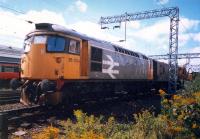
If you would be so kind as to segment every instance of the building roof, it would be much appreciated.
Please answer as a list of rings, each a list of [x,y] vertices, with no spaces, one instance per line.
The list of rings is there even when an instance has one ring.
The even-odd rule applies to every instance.
[[[4,57],[15,58],[20,58],[23,53],[23,49],[18,48],[9,46],[1,45],[0,46],[0,57]]]

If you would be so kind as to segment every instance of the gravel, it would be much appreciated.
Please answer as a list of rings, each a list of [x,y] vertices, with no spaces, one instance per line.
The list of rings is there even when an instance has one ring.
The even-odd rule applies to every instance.
[[[22,108],[26,108],[29,106],[26,106],[20,103],[16,103],[12,104],[8,104],[0,105],[0,112],[2,112],[8,110],[17,109]]]

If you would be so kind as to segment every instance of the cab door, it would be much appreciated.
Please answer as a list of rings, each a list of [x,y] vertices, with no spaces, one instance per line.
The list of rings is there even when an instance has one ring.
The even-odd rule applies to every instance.
[[[80,65],[81,73],[80,71],[81,78],[87,78],[88,76],[88,56],[89,58],[88,53],[88,41],[86,40],[82,40],[81,54],[80,57],[81,57],[80,60]]]
[[[68,48],[68,52],[65,58],[66,60],[64,68],[66,69],[64,71],[65,75],[65,79],[79,79],[80,77],[80,50],[82,43],[81,45],[81,41],[73,39],[70,39],[69,45]]]

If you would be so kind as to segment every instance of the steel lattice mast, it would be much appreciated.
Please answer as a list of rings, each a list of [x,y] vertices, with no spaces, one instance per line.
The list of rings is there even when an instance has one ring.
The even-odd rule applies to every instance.
[[[169,56],[168,60],[169,66],[169,79],[168,90],[171,94],[172,93],[176,92],[177,76],[177,72],[178,62],[177,58],[178,50],[178,37],[179,19],[179,8],[177,7],[172,7],[168,8],[158,9],[141,12],[133,13],[127,13],[120,15],[113,16],[101,17],[100,20],[101,27],[102,29],[104,28],[103,25],[108,24],[115,23],[119,23],[123,22],[130,21],[140,20],[153,18],[164,17],[168,16],[170,19],[170,26],[169,45]]]

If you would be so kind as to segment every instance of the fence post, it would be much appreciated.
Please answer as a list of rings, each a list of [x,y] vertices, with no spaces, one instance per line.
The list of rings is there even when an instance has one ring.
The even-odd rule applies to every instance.
[[[0,139],[8,139],[8,124],[7,113],[5,113],[1,112],[0,115]]]

